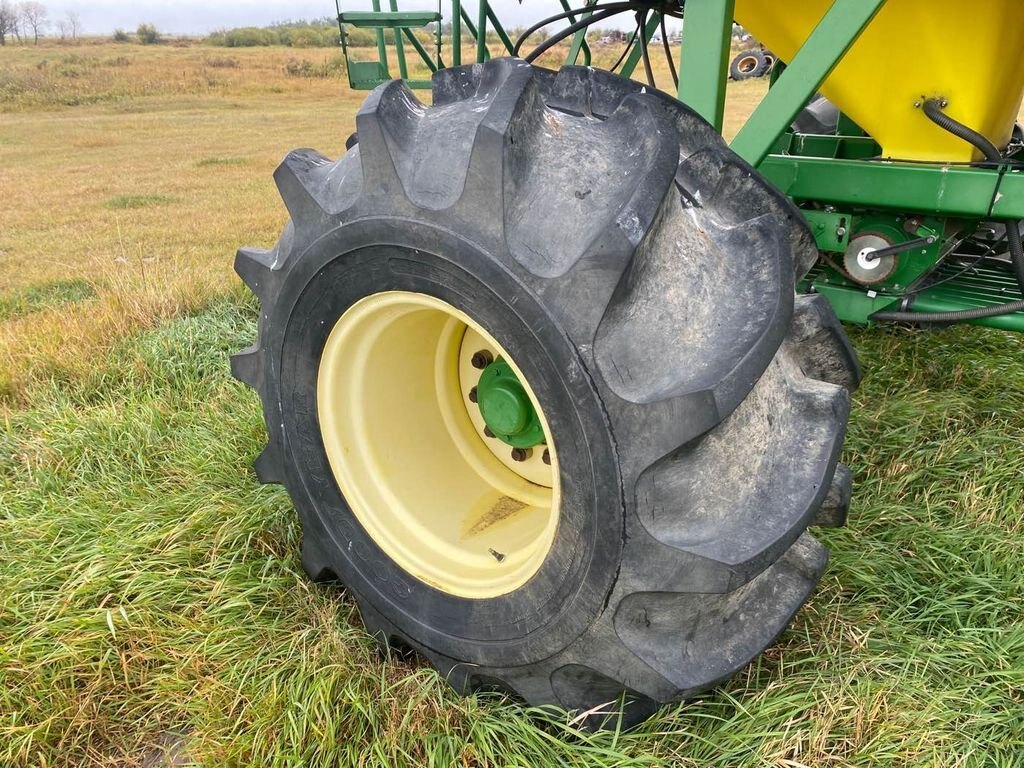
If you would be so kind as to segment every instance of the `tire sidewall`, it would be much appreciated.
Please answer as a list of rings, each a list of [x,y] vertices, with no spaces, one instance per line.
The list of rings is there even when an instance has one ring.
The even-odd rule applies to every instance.
[[[557,652],[579,636],[602,610],[621,556],[624,507],[620,475],[609,426],[600,399],[576,347],[532,293],[492,255],[447,231],[432,226],[383,218],[351,223],[316,240],[289,266],[270,326],[284,329],[275,342],[279,390],[275,398],[286,449],[286,483],[304,524],[304,535],[317,537],[319,547],[346,586],[410,638],[445,655],[471,663],[509,665],[531,663]],[[552,547],[537,573],[521,588],[498,597],[475,601],[443,593],[402,570],[370,538],[347,505],[330,469],[317,418],[316,390],[320,353],[336,321],[356,301],[382,291],[408,291],[435,296],[465,312],[490,332],[518,363],[545,412],[556,441],[561,479],[559,522]]]

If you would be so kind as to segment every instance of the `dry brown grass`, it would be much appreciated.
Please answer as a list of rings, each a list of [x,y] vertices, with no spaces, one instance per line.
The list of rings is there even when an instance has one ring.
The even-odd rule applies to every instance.
[[[4,216],[0,237],[0,298],[55,280],[82,277],[94,284],[98,298],[0,322],[0,400],[15,400],[27,381],[57,372],[80,371],[121,336],[175,314],[193,310],[236,285],[231,269],[234,250],[243,243],[266,244],[274,241],[285,220],[270,174],[288,150],[305,144],[337,156],[353,127],[354,113],[364,95],[350,92],[342,79],[297,78],[286,75],[286,62],[295,59],[321,63],[336,54],[323,50],[177,48],[107,45],[0,49],[0,197]],[[36,78],[45,84],[29,95],[4,91],[2,83]],[[58,96],[78,92],[85,106],[63,106]],[[238,66],[209,66],[229,56]]]

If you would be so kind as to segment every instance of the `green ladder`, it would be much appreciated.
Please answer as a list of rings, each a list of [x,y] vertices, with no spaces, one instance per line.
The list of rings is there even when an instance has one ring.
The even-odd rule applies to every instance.
[[[512,54],[514,44],[495,14],[488,0],[480,0],[475,24],[460,0],[451,0],[451,63],[446,65],[441,57],[443,22],[440,0],[435,11],[399,11],[397,0],[388,0],[388,10],[382,10],[381,0],[372,0],[372,10],[343,10],[341,0],[336,0],[339,27],[350,87],[357,90],[370,90],[395,78],[389,67],[388,47],[393,46],[400,76],[411,88],[430,89],[430,79],[410,79],[405,44],[411,46],[427,69],[432,73],[448,66],[460,66],[463,62],[461,40],[464,25],[474,44],[476,62],[481,63],[492,57],[487,45],[488,28],[492,29],[508,54]],[[346,27],[373,30],[375,37],[377,58],[373,60],[355,60]],[[575,64],[582,54],[584,66],[590,64],[591,52],[583,30],[573,40],[566,63]],[[433,27],[435,52],[431,57],[414,30]],[[584,5],[579,10],[582,15],[589,15],[596,0],[584,0]],[[570,10],[570,0],[558,0],[566,12]]]

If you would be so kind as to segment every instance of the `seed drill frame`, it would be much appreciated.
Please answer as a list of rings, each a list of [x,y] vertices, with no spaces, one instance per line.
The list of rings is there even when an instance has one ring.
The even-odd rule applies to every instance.
[[[801,287],[825,295],[843,320],[866,324],[878,313],[914,313],[925,323],[931,314],[1000,306],[1024,298],[1009,262],[999,256],[1001,231],[1024,220],[1024,167],[1022,146],[1012,127],[1024,93],[1024,68],[1016,61],[1000,61],[1010,54],[1024,51],[1024,10],[1018,0],[931,0],[810,0],[782,4],[760,0],[638,1],[638,27],[618,72],[631,78],[641,62],[643,45],[658,34],[665,13],[684,13],[677,97],[722,131],[733,19],[740,21],[779,57],[768,93],[732,141],[732,148],[794,201],[808,221],[823,256]],[[372,11],[346,10],[336,1],[350,84],[355,89],[371,89],[397,75],[414,88],[430,88],[430,80],[410,79],[409,52],[429,71],[464,64],[462,47],[450,41],[472,39],[476,63],[490,59],[489,30],[510,56],[516,45],[487,0],[478,0],[475,19],[460,0],[449,0],[450,14],[444,17],[440,0],[435,11],[400,11],[397,0],[372,0]],[[926,118],[922,108],[927,100],[935,100],[958,122],[973,127],[998,145],[1002,158],[994,162]],[[800,133],[792,122],[820,90],[842,110],[833,133]],[[347,38],[348,27],[372,29],[378,58],[359,62]],[[566,13],[562,25],[575,25],[600,12],[607,2],[559,0]],[[566,64],[590,65],[592,55],[584,26],[567,38]],[[1024,331],[1024,312],[1014,311],[966,321],[1007,330]],[[415,31],[426,28],[433,33],[434,51],[430,53]],[[449,61],[442,60],[443,30],[449,31]],[[389,47],[393,50],[397,73],[390,68]],[[873,276],[871,270],[884,259],[883,269]]]

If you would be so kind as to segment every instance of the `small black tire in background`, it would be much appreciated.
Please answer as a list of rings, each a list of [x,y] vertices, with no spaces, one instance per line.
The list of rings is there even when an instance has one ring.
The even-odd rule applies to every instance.
[[[730,78],[737,81],[761,77],[769,71],[769,65],[765,54],[759,50],[750,50],[739,53],[733,60],[730,66]]]
[[[845,520],[850,475],[839,462],[852,388],[858,384],[857,361],[830,307],[821,297],[796,297],[793,286],[818,258],[813,238],[795,207],[727,147],[712,127],[680,102],[609,73],[582,67],[550,72],[510,58],[436,73],[431,107],[421,104],[400,80],[372,92],[357,116],[359,142],[337,162],[308,149],[290,153],[274,175],[292,220],[273,250],[239,250],[235,268],[260,301],[258,340],[231,360],[233,374],[259,391],[270,441],[255,465],[261,481],[285,484],[303,524],[303,565],[313,579],[338,577],[358,604],[367,629],[384,642],[417,651],[459,691],[501,687],[532,703],[588,712],[590,726],[638,723],[659,704],[689,697],[731,676],[773,642],[807,598],[824,570],[828,551],[805,530],[813,523]],[[372,466],[412,479],[394,493],[416,496],[416,475],[396,467],[373,435],[346,455],[341,474],[329,458],[332,425],[323,423],[324,405],[339,389],[320,385],[336,330],[358,352],[360,336],[345,319],[392,299],[441,307],[492,337],[517,365],[546,419],[560,493],[551,508],[557,516],[550,546],[531,579],[481,597],[417,577],[374,531],[363,498],[345,494],[348,474]],[[406,333],[435,344],[438,331],[425,319],[393,335],[399,365],[387,356],[341,356],[357,378],[376,364],[387,374],[338,417],[384,426],[411,461],[434,462],[446,452],[411,419],[398,431],[383,398],[393,388],[398,408],[429,379]],[[442,472],[421,487],[424,504],[439,497]],[[457,545],[471,547],[480,527],[471,516]],[[510,561],[492,545],[495,567]]]

